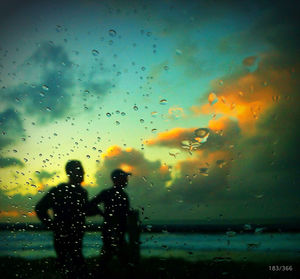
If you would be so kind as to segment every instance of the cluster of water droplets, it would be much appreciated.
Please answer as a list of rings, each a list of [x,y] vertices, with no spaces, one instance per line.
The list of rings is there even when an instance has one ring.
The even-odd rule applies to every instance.
[[[191,138],[187,139],[181,141],[181,146],[183,149],[187,149],[190,153],[194,150],[196,150],[200,148],[207,140],[209,136],[210,132],[208,128],[199,128],[195,130],[194,130],[193,134]]]

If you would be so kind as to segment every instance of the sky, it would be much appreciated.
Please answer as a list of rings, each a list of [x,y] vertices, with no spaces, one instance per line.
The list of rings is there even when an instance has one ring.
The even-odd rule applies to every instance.
[[[286,219],[296,220],[300,218],[299,159],[299,39],[298,4],[287,1],[204,1],[131,1],[129,5],[122,1],[15,1],[1,1],[0,26],[0,128],[0,222],[37,222],[33,206],[50,189],[67,180],[64,169],[66,162],[71,159],[81,160],[85,170],[85,179],[83,183],[91,198],[102,190],[111,186],[110,174],[116,167],[132,173],[127,190],[133,207],[140,210],[142,218],[151,222],[164,221],[190,222],[235,220]]]

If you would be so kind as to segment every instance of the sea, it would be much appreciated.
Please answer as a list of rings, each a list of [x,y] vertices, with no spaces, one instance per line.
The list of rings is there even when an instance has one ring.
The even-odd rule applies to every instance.
[[[166,232],[162,233],[141,233],[140,244],[141,255],[145,257],[157,256],[160,257],[182,257],[188,260],[198,259],[202,255],[209,255],[209,259],[216,258],[223,253],[239,253],[244,256],[254,252],[266,255],[267,254],[287,255],[291,258],[300,260],[300,233],[222,233],[174,233]],[[1,243],[0,252],[0,256],[5,256],[20,257],[28,259],[38,259],[50,257],[55,257],[55,252],[53,246],[53,240],[52,233],[48,231],[0,231],[0,239]],[[83,252],[85,257],[94,257],[98,256],[102,245],[101,237],[99,232],[86,232],[83,244]]]

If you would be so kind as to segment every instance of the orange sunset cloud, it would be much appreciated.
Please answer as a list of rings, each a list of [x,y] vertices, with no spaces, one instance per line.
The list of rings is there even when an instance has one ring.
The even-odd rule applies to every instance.
[[[193,132],[194,132],[195,128],[181,128],[177,127],[179,128],[174,128],[168,131],[159,133],[157,137],[153,139],[149,139],[145,141],[146,146],[147,145],[153,145],[158,144],[165,145],[167,146],[172,145],[176,146],[181,141],[190,137]]]
[[[224,80],[223,86],[217,85],[215,81],[212,88],[216,95],[216,101],[212,102],[209,98],[209,102],[203,105],[191,107],[191,111],[196,115],[205,114],[211,114],[215,116],[224,116],[236,119],[243,133],[254,133],[257,120],[270,108],[277,105],[281,101],[280,97],[285,91],[293,83],[291,73],[284,69],[271,69],[266,66],[268,57],[264,57],[260,63],[258,69],[252,73],[246,73],[234,78]],[[221,121],[218,122],[210,121],[210,128],[215,127],[215,125],[219,125],[221,130]],[[210,99],[212,93],[209,93]]]
[[[102,154],[102,158],[109,157],[114,157],[120,154],[121,154],[122,150],[121,147],[120,147],[116,145],[112,146],[110,146],[105,153]]]

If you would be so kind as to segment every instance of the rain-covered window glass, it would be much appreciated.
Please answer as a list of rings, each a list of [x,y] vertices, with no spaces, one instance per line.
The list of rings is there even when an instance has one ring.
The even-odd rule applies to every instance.
[[[299,185],[299,73],[299,25],[297,3],[249,1],[124,1],[120,0],[0,1],[0,236],[1,242],[0,259],[3,278],[164,278],[272,278],[277,275],[293,279],[299,267],[300,220]]]

